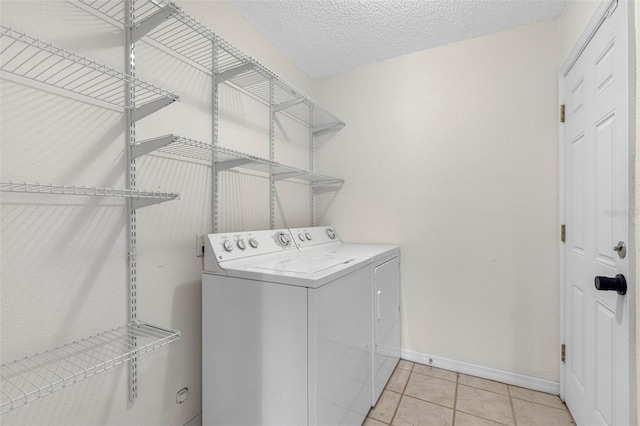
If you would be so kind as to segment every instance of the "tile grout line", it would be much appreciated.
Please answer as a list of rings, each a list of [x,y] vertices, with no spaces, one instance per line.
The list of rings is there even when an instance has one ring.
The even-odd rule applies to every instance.
[[[456,383],[454,396],[453,413],[452,426],[455,426],[456,419],[457,405],[458,392],[459,380],[459,373],[456,372]]]
[[[568,411],[568,409],[564,403],[563,401],[563,405],[565,406],[561,407],[555,406],[550,404],[532,400],[532,398],[528,399],[524,399],[526,398],[511,396],[512,399],[520,401],[534,404],[542,406],[548,408],[550,408],[558,410],[563,410]]]
[[[413,370],[415,366],[415,363],[412,363],[411,369],[409,371],[409,375],[401,393],[399,394],[401,395],[397,405],[391,418],[389,425],[392,425],[394,421],[398,411],[400,405],[404,396],[405,391],[412,374],[413,374]]]
[[[510,404],[514,426],[517,426],[517,422],[515,414],[515,410],[513,402],[513,399],[511,394],[511,390],[509,385],[507,385],[507,389],[509,398],[509,402]]]

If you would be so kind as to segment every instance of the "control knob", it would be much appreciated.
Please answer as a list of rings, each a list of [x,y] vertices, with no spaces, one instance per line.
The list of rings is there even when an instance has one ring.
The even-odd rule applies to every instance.
[[[246,244],[244,240],[240,239],[237,241],[237,245],[239,249],[244,250],[246,249]]]
[[[254,239],[255,238],[250,238],[249,241],[250,246],[253,248],[257,248],[259,244],[258,240]]]
[[[223,246],[224,250],[228,252],[231,252],[233,249],[233,244],[231,241],[227,240],[228,241],[224,241]]]
[[[281,232],[277,234],[277,243],[283,247],[286,247],[290,245],[291,241],[289,237],[286,233],[282,232]]]
[[[308,232],[306,232],[305,235],[306,239],[310,241],[311,239],[312,241],[312,235]]]
[[[304,241],[305,239],[305,234],[301,233],[299,233],[298,236],[300,240],[300,241]]]
[[[333,240],[336,236],[335,231],[331,228],[327,228],[326,231],[325,231],[328,237]]]

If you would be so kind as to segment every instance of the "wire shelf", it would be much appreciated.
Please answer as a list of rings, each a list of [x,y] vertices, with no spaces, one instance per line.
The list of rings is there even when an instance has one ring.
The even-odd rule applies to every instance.
[[[0,41],[2,42],[0,54],[0,71],[15,75],[109,104],[121,108],[137,108],[155,101],[165,100],[169,103],[178,100],[179,96],[164,89],[142,81],[78,55],[7,27],[0,25]],[[134,85],[136,89],[135,104],[125,105],[125,82]]]
[[[6,364],[2,364],[0,376],[0,414],[5,413],[83,380],[122,364],[136,357],[160,348],[180,338],[180,331],[165,329],[141,322],[134,322],[123,327],[111,330]]]
[[[345,123],[319,105],[312,99],[288,82],[251,57],[243,53],[221,37],[216,35],[218,44],[217,55],[217,66],[216,73],[222,75],[226,72],[233,72],[233,70],[245,70],[228,79],[229,82],[247,92],[268,105],[270,104],[270,83],[274,83],[274,96],[273,105],[277,107],[289,104],[294,104],[281,110],[312,128],[320,128],[331,124],[339,128],[344,127]],[[310,108],[314,110],[312,118],[309,113]]]
[[[162,201],[174,200],[179,198],[179,194],[175,193],[160,191],[151,191],[131,189],[88,186],[69,185],[61,184],[44,184],[38,183],[16,182],[9,180],[0,180],[0,191],[5,192],[31,193],[46,194],[69,195],[97,196],[112,197],[119,197],[141,199],[150,199]]]
[[[213,150],[217,153],[217,160],[219,164],[223,164],[227,162],[234,164],[235,161],[247,161],[236,167],[271,175],[271,179],[276,180],[294,179],[308,182],[314,184],[332,185],[345,183],[343,179],[328,176],[302,169],[286,165],[226,148],[221,147],[217,147]]]
[[[135,14],[134,28],[139,28],[141,23],[148,19],[161,9],[165,8],[171,12],[171,19],[166,19],[147,34],[150,39],[174,52],[188,61],[196,64],[212,73],[213,69],[213,42],[216,38],[216,34],[184,11],[178,6],[172,2],[161,0],[136,0],[134,4]]]
[[[275,180],[288,179],[295,179],[309,182],[316,185],[326,185],[343,184],[344,180],[301,169],[230,149],[175,135],[167,135],[162,137],[137,143],[133,146],[140,147],[164,140],[158,144],[158,151],[189,158],[211,162],[215,153],[218,170],[225,170],[231,168],[241,168],[269,175]]]
[[[274,82],[274,106],[281,106],[292,103],[281,111],[315,129],[323,129],[331,125],[338,130],[346,124],[323,108],[301,91],[257,61],[233,46],[220,36],[192,17],[174,3],[166,0],[136,0],[134,8],[135,12],[135,21],[133,28],[143,30],[145,22],[151,21],[163,10],[168,12],[152,29],[145,30],[146,37],[167,48],[189,63],[195,64],[200,68],[223,77],[226,71],[234,73],[233,77],[225,78],[226,82],[243,90],[265,104],[270,106],[270,82]],[[83,3],[113,21],[124,23],[124,6],[101,0],[82,0]],[[213,42],[217,42],[216,59],[217,66],[214,71]],[[311,119],[309,109],[314,109]]]

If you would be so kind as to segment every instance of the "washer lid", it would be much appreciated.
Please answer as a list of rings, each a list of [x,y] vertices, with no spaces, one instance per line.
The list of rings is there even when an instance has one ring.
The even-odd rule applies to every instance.
[[[300,255],[296,249],[294,256],[291,252],[272,254],[246,259],[233,260],[221,263],[221,269],[216,273],[230,277],[243,278],[258,281],[270,282],[310,288],[318,288],[328,283],[346,276],[353,272],[370,264],[368,259],[356,257],[339,256],[323,253],[317,256]]]
[[[322,256],[314,257],[301,256],[301,257],[282,259],[274,261],[262,262],[256,263],[250,266],[255,269],[311,275],[340,265],[347,265],[356,259],[352,257],[337,256],[328,254],[323,254]]]

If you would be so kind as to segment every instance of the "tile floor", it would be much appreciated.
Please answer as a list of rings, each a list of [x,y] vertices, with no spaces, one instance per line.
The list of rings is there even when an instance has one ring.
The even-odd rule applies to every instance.
[[[412,425],[475,426],[505,425],[522,426],[526,425],[555,426],[574,425],[574,421],[564,403],[555,395],[539,392],[411,362],[401,359],[375,407],[370,410],[363,426],[395,425],[400,426]]]

